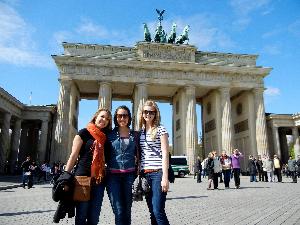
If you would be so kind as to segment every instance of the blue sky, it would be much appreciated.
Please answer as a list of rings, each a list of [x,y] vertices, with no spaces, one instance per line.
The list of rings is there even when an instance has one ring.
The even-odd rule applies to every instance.
[[[153,33],[157,19],[156,9],[165,9],[163,25],[164,29],[169,32],[172,22],[176,22],[178,34],[186,24],[190,24],[190,43],[196,46],[198,50],[205,51],[244,54],[259,54],[257,65],[274,68],[269,76],[265,78],[265,102],[266,112],[289,114],[299,112],[300,50],[300,0],[232,0],[225,1],[199,0],[179,1],[173,0],[157,1],[151,0],[145,1],[89,0],[62,0],[29,0],[25,1],[17,0],[0,0],[0,86],[25,104],[30,104],[30,93],[32,92],[31,104],[37,105],[56,104],[59,90],[58,71],[50,55],[63,53],[61,42],[104,44],[131,46],[143,39],[143,32],[142,23],[146,22]],[[96,101],[81,101],[80,106],[79,127],[84,126],[96,109],[97,105]],[[163,122],[171,133],[169,113],[171,107],[167,104],[160,104]],[[200,116],[200,107],[196,108]],[[114,107],[120,103],[114,102]]]

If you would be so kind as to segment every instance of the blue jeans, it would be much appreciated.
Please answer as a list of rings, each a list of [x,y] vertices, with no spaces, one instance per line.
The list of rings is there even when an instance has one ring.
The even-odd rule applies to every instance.
[[[31,172],[31,175],[25,175],[25,171],[24,173],[23,171],[22,182],[24,189],[27,182],[28,189],[29,187],[30,189],[33,185],[33,176]]]
[[[107,191],[110,201],[115,217],[115,224],[118,225],[130,225],[131,223],[131,218],[132,196],[132,185],[136,176],[135,173],[121,173],[119,174],[108,174],[107,179]]]
[[[98,184],[92,185],[91,190],[91,198],[89,201],[83,202],[79,202],[76,204],[76,208],[75,225],[97,225],[99,221],[99,218],[103,199],[105,187],[105,183],[102,183]]]
[[[230,179],[231,175],[231,170],[229,169],[225,169],[227,170],[222,170],[224,177],[224,181],[225,187],[229,188]]]
[[[161,185],[162,176],[162,172],[160,171],[161,172],[146,173],[145,176],[151,188],[150,192],[146,197],[147,204],[149,209],[151,222],[151,225],[169,225],[169,223],[165,210],[165,204],[166,200],[167,192],[162,192]]]
[[[250,175],[250,182],[256,182],[256,175]]]

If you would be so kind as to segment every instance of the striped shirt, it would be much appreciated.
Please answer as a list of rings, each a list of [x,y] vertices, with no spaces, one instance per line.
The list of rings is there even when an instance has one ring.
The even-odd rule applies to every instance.
[[[150,132],[146,134],[146,138],[147,142],[145,140],[145,131],[144,129],[141,133],[140,139],[141,155],[141,169],[161,169],[162,167],[162,159],[161,140],[161,136],[165,134],[169,135],[168,134],[167,130],[162,126],[158,126],[157,129],[156,139],[152,140]]]

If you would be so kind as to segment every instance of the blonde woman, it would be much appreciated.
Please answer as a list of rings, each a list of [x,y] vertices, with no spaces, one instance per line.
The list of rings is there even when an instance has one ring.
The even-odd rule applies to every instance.
[[[164,225],[170,225],[165,211],[165,205],[167,193],[169,188],[168,171],[169,164],[168,141],[168,134],[165,128],[160,125],[160,114],[159,109],[155,102],[151,100],[149,100],[144,103],[140,117],[140,125],[141,133],[140,137],[141,155],[141,171],[145,176],[151,188],[150,193],[146,197],[146,199],[150,214],[151,224]]]
[[[104,146],[106,139],[106,135],[109,130],[111,130],[112,122],[111,112],[107,109],[101,107],[94,115],[86,128],[80,130],[74,138],[73,142],[72,151],[64,171],[71,172],[77,161],[77,165],[75,171],[75,176],[88,176],[92,178],[91,197],[89,201],[76,202],[76,208],[75,225],[91,224],[95,225],[98,224],[104,193],[105,185],[103,181],[105,168],[104,150]]]

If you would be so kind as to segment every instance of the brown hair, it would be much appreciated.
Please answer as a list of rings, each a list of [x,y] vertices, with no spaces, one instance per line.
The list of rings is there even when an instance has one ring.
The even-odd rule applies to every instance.
[[[90,123],[96,124],[95,123],[97,117],[100,113],[100,112],[104,111],[107,112],[109,121],[108,125],[104,128],[103,129],[111,130],[112,128],[112,116],[110,110],[106,108],[99,108],[93,116],[91,120],[90,119]]]

